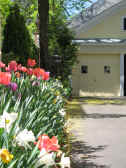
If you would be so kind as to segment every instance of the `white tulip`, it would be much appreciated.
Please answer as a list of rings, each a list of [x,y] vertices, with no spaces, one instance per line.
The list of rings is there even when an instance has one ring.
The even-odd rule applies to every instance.
[[[46,165],[47,167],[50,166],[54,165],[55,163],[53,157],[53,153],[49,153],[43,150],[42,150],[39,155],[38,158],[39,158],[36,164],[35,168],[36,168],[42,165]]]
[[[0,128],[4,128],[8,131],[6,132],[9,132],[11,128],[13,123],[14,123],[17,118],[18,114],[16,113],[10,113],[4,112],[2,116],[0,116]]]
[[[64,109],[60,109],[59,112],[61,115],[62,116],[64,117],[66,115],[66,111]]]
[[[70,168],[70,158],[68,157],[64,157],[65,154],[63,154],[61,158],[61,163],[60,161],[61,168]]]
[[[35,142],[35,137],[32,131],[28,131],[27,129],[22,130],[24,131],[19,132],[17,136],[16,135],[15,140],[19,146],[21,146],[26,147],[30,145],[27,143],[31,142]]]

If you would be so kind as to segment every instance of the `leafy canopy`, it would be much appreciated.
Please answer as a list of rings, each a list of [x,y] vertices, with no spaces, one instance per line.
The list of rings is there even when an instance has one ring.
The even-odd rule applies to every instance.
[[[55,5],[55,9],[58,10],[62,11],[63,13],[66,17],[68,19],[73,16],[77,13],[80,12],[85,9],[85,8],[88,2],[89,3],[91,4],[92,2],[92,0],[55,0],[55,3],[54,0],[49,0],[51,6],[52,4]]]

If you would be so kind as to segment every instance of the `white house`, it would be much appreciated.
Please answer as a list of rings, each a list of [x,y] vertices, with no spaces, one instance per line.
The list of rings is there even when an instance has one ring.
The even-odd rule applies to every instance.
[[[79,43],[80,47],[78,53],[77,53],[79,64],[77,64],[73,70],[72,75],[72,79],[73,95],[76,96],[115,96],[126,96],[126,38],[126,0],[99,0],[95,3],[87,9],[86,12],[80,14],[73,19],[69,27],[74,30],[76,34],[76,38],[75,41]]]

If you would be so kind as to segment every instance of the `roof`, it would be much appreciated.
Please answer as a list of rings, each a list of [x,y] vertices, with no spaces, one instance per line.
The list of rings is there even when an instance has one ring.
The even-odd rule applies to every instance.
[[[92,20],[97,16],[103,13],[109,9],[115,6],[123,1],[125,1],[126,3],[126,0],[97,0],[96,2],[92,4],[89,8],[85,9],[84,11],[72,18],[72,20],[70,22],[69,27],[74,30],[77,31],[83,26],[85,26],[87,23],[88,22]]]

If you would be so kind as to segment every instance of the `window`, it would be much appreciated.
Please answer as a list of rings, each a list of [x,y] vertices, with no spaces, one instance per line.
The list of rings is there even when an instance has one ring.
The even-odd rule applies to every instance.
[[[81,68],[81,73],[88,73],[88,66],[86,65],[82,65]]]
[[[124,17],[123,20],[123,30],[126,30],[126,17]]]
[[[104,73],[109,74],[110,74],[111,71],[110,66],[104,66]]]

